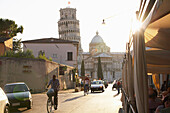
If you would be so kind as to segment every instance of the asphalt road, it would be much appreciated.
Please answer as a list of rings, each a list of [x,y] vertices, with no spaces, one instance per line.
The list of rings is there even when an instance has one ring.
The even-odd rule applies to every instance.
[[[83,91],[74,93],[69,93],[59,94],[59,101],[58,110],[52,112],[55,113],[118,113],[119,110],[122,106],[122,104],[120,100],[121,96],[121,94],[117,95],[117,91],[112,91],[112,86],[110,83],[108,87],[102,94],[102,92],[98,92],[90,93],[87,95],[85,97]],[[47,113],[46,106],[47,97],[46,94],[34,94],[33,97],[33,108],[29,110],[25,109],[27,108],[22,108],[15,110],[12,111],[12,113]]]

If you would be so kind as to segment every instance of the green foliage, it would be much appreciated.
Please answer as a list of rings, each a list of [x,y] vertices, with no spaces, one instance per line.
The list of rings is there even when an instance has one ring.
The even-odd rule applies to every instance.
[[[85,76],[85,71],[84,64],[84,60],[82,60],[81,69],[81,76]]]
[[[41,59],[48,60],[45,55],[44,52],[43,54],[39,54],[38,58]]]
[[[17,52],[11,50],[6,52],[5,53],[4,55],[0,56],[1,57],[9,57],[22,58],[35,58],[32,51],[28,49],[25,51],[21,51],[21,50]],[[50,56],[48,60],[48,57],[47,59],[44,52],[42,56],[42,54],[38,54],[40,55],[36,58],[41,59],[52,61],[52,59]]]
[[[0,18],[0,37],[7,37],[8,38],[13,37],[17,35],[17,33],[22,33],[23,31],[23,26],[18,27],[17,23],[16,25],[15,22],[15,21],[7,19],[4,19]]]
[[[63,70],[66,71],[67,71],[67,66],[63,66]]]
[[[34,58],[33,52],[30,50],[28,49],[22,53],[24,53],[24,56],[26,56],[26,58]]]
[[[39,53],[39,56],[36,58],[41,59],[43,59],[47,61],[52,61],[52,58],[50,56],[49,59],[46,57],[44,52]]]
[[[22,50],[21,43],[21,39],[17,40],[19,39],[14,38],[13,41],[13,51],[18,52]]]
[[[40,50],[38,54],[40,56],[41,55],[42,57],[44,53],[45,56],[45,52],[41,50]]]
[[[76,82],[75,74],[76,74],[77,69],[75,67],[72,71],[73,75],[73,81]]]
[[[52,57],[50,55],[49,60],[52,61]]]
[[[14,57],[15,52],[14,54],[14,52],[10,50],[11,51],[6,51],[4,55],[2,56],[5,57]]]
[[[0,57],[9,57],[22,58],[34,58],[34,56],[31,50],[23,51],[21,51],[15,52],[11,50],[6,52],[5,53],[5,54]]]

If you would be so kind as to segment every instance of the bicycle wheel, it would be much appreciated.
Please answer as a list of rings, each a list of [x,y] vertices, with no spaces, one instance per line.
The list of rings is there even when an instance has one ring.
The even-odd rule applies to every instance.
[[[50,113],[52,112],[52,101],[53,100],[49,99],[47,101],[47,112]]]

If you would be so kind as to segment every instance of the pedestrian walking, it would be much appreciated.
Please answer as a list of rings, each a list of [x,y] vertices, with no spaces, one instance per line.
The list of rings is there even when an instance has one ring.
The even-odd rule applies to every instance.
[[[117,85],[117,89],[119,95],[120,93],[120,82],[118,80]]]

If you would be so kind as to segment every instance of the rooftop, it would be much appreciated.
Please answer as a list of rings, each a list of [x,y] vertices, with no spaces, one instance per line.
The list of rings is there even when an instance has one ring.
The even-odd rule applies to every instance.
[[[77,44],[80,42],[74,41],[66,40],[54,38],[42,38],[42,39],[28,40],[22,41],[22,43],[72,43]]]
[[[97,35],[100,33],[96,32],[96,34],[93,38],[91,42],[91,44],[101,43],[105,43],[104,42],[101,36]]]
[[[102,53],[96,56],[93,57],[108,57],[112,58],[113,57],[105,53]]]
[[[0,43],[2,43],[6,41],[7,40],[11,39],[12,38],[0,37]]]

